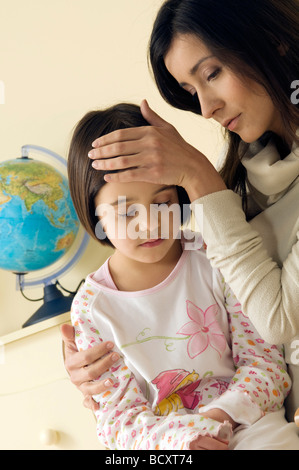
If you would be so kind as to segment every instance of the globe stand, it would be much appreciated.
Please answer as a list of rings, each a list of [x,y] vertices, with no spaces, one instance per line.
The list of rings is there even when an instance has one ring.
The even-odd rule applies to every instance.
[[[22,329],[23,328],[48,319],[66,312],[70,311],[72,300],[73,302],[74,295],[64,296],[55,284],[54,284],[44,286],[44,298],[43,296],[44,304],[22,325]]]

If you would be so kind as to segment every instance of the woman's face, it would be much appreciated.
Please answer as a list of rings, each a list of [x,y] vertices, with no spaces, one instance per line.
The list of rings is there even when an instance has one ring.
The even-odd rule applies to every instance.
[[[255,141],[268,130],[283,136],[283,127],[280,115],[267,92],[261,85],[251,79],[246,80],[235,73],[213,55],[204,43],[195,34],[177,35],[173,40],[170,49],[164,58],[166,67],[170,73],[184,89],[193,95],[197,93],[203,116],[208,119],[212,118],[226,128],[238,134],[242,140],[248,143]]]

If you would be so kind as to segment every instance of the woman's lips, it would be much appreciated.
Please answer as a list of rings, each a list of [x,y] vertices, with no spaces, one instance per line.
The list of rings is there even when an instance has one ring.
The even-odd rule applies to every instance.
[[[240,115],[238,115],[229,122],[227,124],[225,127],[226,127],[231,131],[232,131],[237,127]]]

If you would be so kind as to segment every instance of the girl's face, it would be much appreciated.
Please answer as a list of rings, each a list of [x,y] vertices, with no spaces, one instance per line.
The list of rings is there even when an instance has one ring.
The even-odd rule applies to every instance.
[[[185,90],[193,95],[197,93],[203,116],[208,119],[212,118],[226,128],[238,134],[242,140],[248,143],[255,141],[267,131],[272,131],[283,137],[283,127],[280,114],[275,108],[269,95],[261,85],[251,79],[241,78],[213,55],[207,47],[196,35],[187,34],[177,36],[173,39],[171,47],[165,57],[165,65],[169,72]]]
[[[144,263],[153,263],[162,260],[175,244],[180,243],[179,237],[181,221],[177,190],[175,186],[165,186],[149,183],[138,182],[130,183],[116,183],[112,182],[104,185],[98,193],[95,199],[95,204],[100,221],[107,236],[115,248],[126,257]]]

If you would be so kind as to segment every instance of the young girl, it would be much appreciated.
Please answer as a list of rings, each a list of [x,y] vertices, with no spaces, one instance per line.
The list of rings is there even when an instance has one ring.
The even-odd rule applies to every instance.
[[[70,147],[68,165],[70,188],[75,207],[82,224],[92,236],[115,248],[113,255],[94,273],[88,276],[83,286],[74,299],[72,307],[72,320],[76,333],[76,343],[79,350],[90,348],[95,344],[113,338],[121,359],[101,379],[112,379],[114,385],[111,389],[94,397],[100,406],[96,414],[98,435],[103,444],[112,449],[290,449],[299,449],[299,442],[293,424],[287,424],[284,418],[283,402],[291,386],[280,346],[271,346],[261,339],[247,317],[243,314],[233,293],[225,283],[219,271],[212,269],[206,257],[204,247],[196,247],[186,232],[184,238],[180,229],[184,205],[189,201],[181,188],[150,183],[105,183],[105,173],[94,170],[85,152],[96,137],[123,128],[147,126],[137,106],[122,104],[106,110],[90,112],[77,124]],[[180,218],[175,214],[179,206]]]

